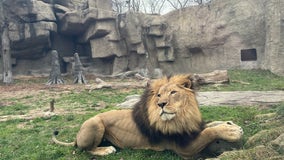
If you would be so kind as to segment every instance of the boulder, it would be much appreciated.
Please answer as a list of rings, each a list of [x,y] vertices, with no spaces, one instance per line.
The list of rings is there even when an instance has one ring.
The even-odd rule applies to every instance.
[[[83,34],[86,27],[85,28],[84,23],[81,14],[77,11],[71,11],[73,12],[68,12],[61,16],[60,17],[59,21],[60,23],[59,31],[64,34],[73,36],[77,36]]]
[[[128,65],[128,57],[124,56],[122,57],[115,57],[113,65],[113,69],[112,74],[115,75],[119,73],[121,73],[127,71]]]
[[[115,21],[111,20],[102,20],[104,21],[99,20],[101,21],[96,21],[96,23],[90,24],[85,32],[79,40],[81,43],[87,42],[91,39],[99,38],[104,37],[109,34],[112,33],[112,34],[107,37],[114,39],[115,40],[119,39],[118,38],[116,32],[115,25]]]
[[[117,107],[122,108],[132,109],[136,103],[140,100],[140,95],[131,95],[126,97],[124,102],[117,105]]]
[[[28,23],[32,23],[40,21],[51,21],[55,22],[56,20],[52,7],[50,4],[42,2],[43,1],[23,0],[12,0],[14,1],[8,0],[4,0],[3,3],[4,13],[9,20],[17,22]]]
[[[41,1],[19,0],[11,1],[5,0],[7,1],[3,1],[3,13],[8,23],[9,37],[11,45],[11,49],[12,57],[17,58],[23,58],[27,59],[32,58],[30,59],[42,57],[46,54],[46,49],[51,48],[51,44],[50,35],[51,32],[56,32],[57,28],[56,19],[51,5],[47,3]]]
[[[140,23],[142,23],[139,18],[139,14],[137,14],[130,12],[131,13],[124,14],[119,16],[119,28],[120,32],[122,35],[126,40],[129,44],[138,44],[142,42],[141,34],[142,30],[141,26],[142,24]]]
[[[9,37],[11,41],[11,46],[12,56],[16,58],[22,58],[29,59],[42,57],[46,54],[45,51],[46,48],[51,48],[50,32],[52,32],[56,31],[57,27],[56,23],[51,22],[47,22],[41,21],[43,22],[39,22],[30,24],[26,23],[22,24],[13,23],[13,22],[9,23]]]

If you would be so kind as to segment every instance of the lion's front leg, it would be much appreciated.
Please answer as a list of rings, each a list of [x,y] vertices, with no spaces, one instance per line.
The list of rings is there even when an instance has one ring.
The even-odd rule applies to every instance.
[[[217,139],[222,139],[231,142],[235,142],[241,139],[241,138],[243,134],[243,129],[239,126],[235,124],[231,121],[217,121],[210,123],[205,126],[209,129],[209,128],[214,129],[217,135]]]
[[[175,152],[185,159],[189,159],[192,156],[197,154],[201,151],[207,146],[215,140],[218,139],[222,139],[231,142],[235,142],[241,139],[243,132],[242,128],[240,126],[236,125],[230,121],[226,122],[218,121],[219,122],[214,122],[206,126],[207,128],[204,129],[195,140],[192,141],[188,146],[184,148],[180,148]]]

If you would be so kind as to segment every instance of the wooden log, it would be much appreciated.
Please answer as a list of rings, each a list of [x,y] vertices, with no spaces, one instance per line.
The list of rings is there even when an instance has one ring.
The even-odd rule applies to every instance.
[[[214,84],[222,84],[229,83],[229,78],[227,70],[216,70],[214,71],[209,73],[199,74],[194,74],[193,77],[193,81],[199,85]]]

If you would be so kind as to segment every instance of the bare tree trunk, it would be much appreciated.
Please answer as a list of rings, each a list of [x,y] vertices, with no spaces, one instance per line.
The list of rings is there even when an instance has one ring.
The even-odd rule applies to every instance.
[[[6,83],[12,83],[13,79],[12,78],[12,72],[11,57],[10,46],[10,42],[8,30],[8,25],[4,25],[4,28],[2,36],[2,52],[3,68],[3,82]]]
[[[84,69],[79,57],[78,53],[75,53],[74,56],[75,61],[73,74],[74,78],[74,82],[73,80],[74,83],[85,84],[87,83],[87,81],[84,75],[83,76],[83,71]]]
[[[63,84],[64,82],[63,78],[61,76],[60,66],[58,54],[56,50],[52,50],[51,55],[52,53],[52,67],[47,85],[58,84]]]

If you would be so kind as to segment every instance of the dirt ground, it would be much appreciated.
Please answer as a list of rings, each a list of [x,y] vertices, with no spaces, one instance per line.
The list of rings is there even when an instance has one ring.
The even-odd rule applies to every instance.
[[[33,101],[37,100],[34,98],[44,95],[44,99],[58,98],[61,94],[72,92],[91,91],[96,89],[107,88],[120,89],[127,90],[135,88],[141,88],[145,86],[147,82],[145,80],[129,79],[120,79],[114,78],[112,79],[108,78],[104,80],[96,78],[97,79],[91,79],[88,84],[74,84],[68,81],[64,84],[56,85],[46,85],[45,82],[46,78],[28,77],[21,77],[16,79],[14,83],[10,84],[6,84],[0,83],[0,109],[6,106],[10,106],[16,103],[16,102],[10,99],[20,100],[27,104],[32,102],[25,102],[25,97],[34,97]],[[32,119],[38,117],[49,117],[55,114],[49,111],[48,105],[44,110],[40,109],[31,109],[28,113],[15,115],[16,114],[10,115],[0,115],[0,122],[5,121],[11,119]],[[57,114],[65,114],[70,112],[63,109],[56,109],[56,113]],[[31,99],[26,100],[31,101]]]

